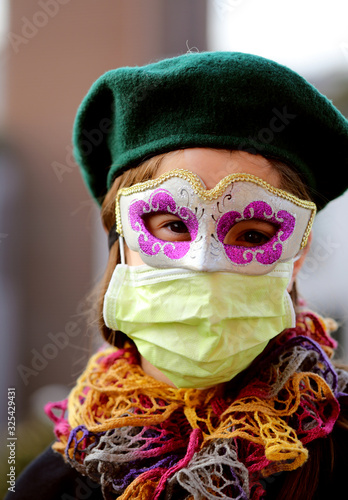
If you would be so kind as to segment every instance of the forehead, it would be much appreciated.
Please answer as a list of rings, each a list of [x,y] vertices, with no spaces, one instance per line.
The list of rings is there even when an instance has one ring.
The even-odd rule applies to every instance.
[[[162,159],[156,174],[156,178],[164,174],[173,170],[182,169],[190,171],[199,176],[207,190],[212,189],[224,178],[232,174],[243,173],[253,175],[273,186],[279,188],[281,187],[281,176],[274,166],[265,158],[260,155],[254,155],[250,153],[242,151],[237,151],[217,150],[206,148],[189,148],[187,149],[174,151],[165,155]]]

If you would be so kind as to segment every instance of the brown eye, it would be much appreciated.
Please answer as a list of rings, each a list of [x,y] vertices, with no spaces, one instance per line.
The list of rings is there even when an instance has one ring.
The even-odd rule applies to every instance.
[[[224,239],[224,244],[239,246],[252,247],[263,245],[269,241],[276,233],[279,227],[276,225],[266,221],[262,221],[255,219],[251,219],[249,220],[241,221],[231,227]]]
[[[163,213],[155,212],[157,213],[144,214],[143,220],[148,231],[155,237],[164,241],[190,241],[191,237],[190,233],[184,221],[175,215],[168,213]]]
[[[246,232],[240,236],[238,237],[236,245],[238,245],[238,241],[242,247],[243,242],[244,242],[252,246],[256,246],[261,245],[267,242],[270,238],[260,232],[251,230]]]
[[[183,221],[179,220],[177,221],[169,222],[164,225],[164,226],[174,233],[181,233],[179,234],[189,233],[188,229],[186,225]]]

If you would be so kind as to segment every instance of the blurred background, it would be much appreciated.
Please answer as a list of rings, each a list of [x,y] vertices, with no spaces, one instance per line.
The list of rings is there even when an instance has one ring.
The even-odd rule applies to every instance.
[[[65,398],[99,339],[97,329],[89,322],[86,298],[95,287],[103,273],[107,255],[107,240],[99,223],[98,209],[89,196],[72,157],[71,132],[76,110],[92,83],[104,72],[119,66],[144,64],[190,51],[225,50],[249,52],[273,59],[298,71],[331,99],[344,115],[348,116],[348,5],[347,1],[295,0],[136,0],[0,0],[0,333],[0,386],[1,390],[0,419],[3,443],[7,436],[7,387],[15,387],[18,443],[17,471],[52,440],[51,425],[46,422],[42,407],[47,401]],[[345,219],[348,207],[346,194],[325,209],[317,218],[312,249],[300,277],[300,290],[311,307],[339,321],[340,357],[348,361],[347,304],[347,225]]]

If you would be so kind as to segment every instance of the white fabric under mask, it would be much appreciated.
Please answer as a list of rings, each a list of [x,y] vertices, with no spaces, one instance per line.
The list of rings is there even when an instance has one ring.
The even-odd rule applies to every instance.
[[[161,268],[176,267],[209,272],[221,271],[257,275],[268,273],[280,262],[285,262],[294,257],[306,244],[316,210],[315,204],[298,198],[250,174],[230,174],[219,182],[214,189],[206,190],[204,184],[197,175],[187,170],[173,170],[154,179],[118,191],[116,202],[116,211],[117,231],[124,237],[128,247],[140,254],[142,261],[152,267]],[[252,247],[225,244],[224,239],[231,228],[240,222],[252,219],[270,223],[277,228],[275,233],[270,240],[263,244]],[[143,219],[145,215],[158,212],[174,214],[184,222],[191,236],[191,241],[164,241],[157,238],[149,232]]]
[[[279,264],[270,273],[259,276],[251,276],[228,272],[196,272],[179,268],[155,269],[145,265],[134,267],[122,264],[116,266],[104,299],[104,322],[111,330],[120,330],[133,340],[142,356],[169,378],[177,388],[204,388],[228,381],[245,368],[260,354],[270,340],[286,328],[293,327],[295,323],[295,314],[287,289],[292,273],[293,261]]]

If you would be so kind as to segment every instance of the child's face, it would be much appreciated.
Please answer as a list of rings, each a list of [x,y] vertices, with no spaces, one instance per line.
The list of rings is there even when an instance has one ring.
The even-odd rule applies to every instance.
[[[247,274],[248,266],[253,266],[249,274],[262,275],[273,270],[282,257],[285,262],[295,256],[299,248],[312,211],[294,203],[270,190],[266,194],[260,183],[256,185],[250,182],[237,181],[231,185],[229,176],[235,174],[251,175],[280,190],[282,186],[280,174],[264,157],[243,152],[233,152],[203,148],[193,148],[172,152],[163,158],[155,177],[164,176],[157,182],[149,181],[150,185],[135,186],[133,192],[120,191],[116,210],[118,227],[132,249],[125,245],[126,263],[131,266],[146,264],[151,267],[166,270],[172,268],[203,271],[204,278],[211,278],[208,272],[221,271],[220,276],[231,272],[230,278],[237,278],[239,273]],[[153,341],[144,343],[140,349],[142,369],[149,375],[174,387],[175,383],[166,375],[168,367],[161,357],[160,363],[155,359],[159,351],[155,349],[165,338],[162,331],[155,331]],[[255,259],[241,265],[235,258],[238,253],[256,255],[260,255],[260,262]],[[210,190],[227,177],[226,186],[222,183],[222,190],[217,189],[218,195],[212,194],[211,200],[205,190]],[[190,171],[200,178],[180,174],[180,170]],[[182,364],[175,361],[176,369],[183,370]],[[164,351],[168,350],[167,340],[164,340]],[[185,359],[187,346],[184,341],[183,346]],[[258,203],[262,209],[262,214],[258,213]],[[172,352],[178,352],[178,342]],[[187,373],[192,375],[191,364]],[[233,302],[227,294],[229,304]],[[291,220],[290,228],[285,225]],[[132,303],[140,306],[135,299]],[[229,246],[234,253],[229,254]],[[141,322],[145,318],[141,312]],[[248,209],[251,215],[244,213]]]
[[[173,170],[180,169],[188,170],[198,175],[204,183],[207,189],[212,189],[224,178],[230,174],[239,173],[252,174],[275,187],[281,188],[281,179],[279,173],[264,157],[241,151],[234,151],[216,150],[205,148],[192,148],[174,152],[164,157],[155,177]],[[146,221],[147,228],[158,238],[167,241],[186,241],[190,239],[190,235],[181,220],[173,214],[153,214]],[[254,246],[273,236],[276,230],[273,225],[265,221],[253,221],[241,222],[237,230],[230,232],[227,236],[229,244],[237,244],[247,247]],[[125,245],[125,251],[126,263],[132,266],[144,264],[139,253],[132,250]]]

